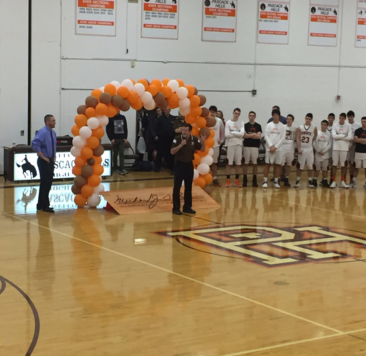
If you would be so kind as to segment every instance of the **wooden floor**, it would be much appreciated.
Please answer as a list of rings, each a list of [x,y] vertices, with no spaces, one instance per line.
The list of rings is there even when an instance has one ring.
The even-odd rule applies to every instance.
[[[74,209],[69,185],[55,184],[51,193],[55,214],[37,213],[35,209],[38,186],[12,186],[2,181],[0,187],[0,349],[0,356],[73,356],[94,356],[131,355],[145,356],[324,355],[366,355],[366,205],[363,173],[355,190],[307,189],[305,177],[301,189],[221,188],[208,187],[207,191],[221,206],[220,210],[198,211],[195,217],[184,216],[178,217],[168,213],[120,216],[102,209],[95,210]],[[169,173],[132,173],[105,184],[109,190],[169,186],[173,183]]]

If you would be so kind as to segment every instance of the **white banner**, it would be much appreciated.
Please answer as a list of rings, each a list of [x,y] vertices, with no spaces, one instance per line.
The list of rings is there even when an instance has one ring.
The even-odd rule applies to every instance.
[[[237,12],[238,0],[203,0],[203,12],[202,35],[202,40],[205,41],[228,42],[236,42],[237,22]]]
[[[171,39],[178,39],[179,10],[178,5],[179,0],[142,0],[142,31],[141,36],[144,38]]]
[[[258,34],[258,43],[277,44],[288,44],[289,38],[289,23],[290,5],[290,1],[279,1],[275,2],[258,0],[259,11]]]
[[[338,5],[316,4],[312,4],[312,1],[310,1],[309,14],[310,12],[309,22],[308,45],[321,46],[337,46],[338,34],[338,29],[339,9]],[[338,0],[333,2],[338,3]]]
[[[89,35],[112,36],[116,36],[116,4],[115,0],[76,0],[76,35]]]
[[[14,155],[14,181],[40,181],[40,176],[37,163],[38,155],[32,152],[30,153],[18,153]],[[70,152],[57,152],[54,173],[54,180],[61,179],[66,179],[75,177],[71,171],[75,164],[75,159]],[[102,176],[111,176],[111,151],[106,150],[102,156],[102,165],[104,168],[104,172]]]
[[[356,35],[356,47],[361,48],[366,48],[366,0],[358,0],[357,14]]]

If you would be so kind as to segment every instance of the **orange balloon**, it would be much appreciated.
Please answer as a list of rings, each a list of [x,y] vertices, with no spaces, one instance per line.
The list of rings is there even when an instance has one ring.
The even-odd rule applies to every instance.
[[[197,151],[197,154],[201,157],[203,157],[207,155],[209,151],[209,149],[206,145],[206,148],[204,152],[200,151],[201,150]]]
[[[199,135],[199,131],[197,127],[193,126],[192,129],[192,130],[191,134],[195,136],[198,136]]]
[[[81,175],[81,167],[79,166],[74,166],[72,170],[72,173],[76,176]]]
[[[192,115],[196,116],[198,116],[196,117],[201,116],[202,112],[202,111],[201,107],[197,106],[199,107],[192,108],[191,111]]]
[[[210,129],[210,137],[213,138],[214,138],[215,134],[215,131],[212,129]]]
[[[75,158],[75,165],[79,167],[82,167],[86,164],[86,160],[80,156],[79,156]]]
[[[201,156],[200,156],[196,153],[194,153],[194,157],[193,164],[198,166],[201,162]]]
[[[86,204],[87,200],[86,198],[81,195],[83,194],[79,194],[75,196],[74,201],[77,206],[82,207]]]
[[[212,137],[208,138],[207,138],[205,143],[206,145],[206,147],[211,148],[214,146],[215,142],[214,138],[210,138]]]
[[[195,117],[190,113],[187,116],[186,114],[185,121],[190,124],[191,124],[195,123],[197,118]]]
[[[85,114],[88,118],[94,117],[96,116],[96,112],[94,108],[90,107],[86,109]]]
[[[92,136],[93,136],[99,139],[103,137],[105,132],[104,133],[104,129],[100,126],[96,129],[92,130]]]
[[[106,115],[110,118],[116,116],[119,111],[120,110],[116,108],[112,105],[111,105],[107,107],[107,113]]]
[[[188,91],[188,98],[189,98],[194,95],[195,91],[195,90],[194,86],[190,85],[187,85],[185,86]]]
[[[200,128],[200,129],[205,127],[206,126],[206,122],[205,118],[201,117],[200,117],[198,118],[197,118],[195,122],[197,127]]]
[[[99,185],[100,183],[100,177],[94,174],[88,178],[88,185],[92,186],[90,187],[95,187]]]
[[[87,146],[91,148],[92,150],[98,147],[100,143],[98,138],[94,136],[92,136],[88,138],[86,142],[87,142]]]
[[[201,177],[197,178],[194,182],[194,185],[197,186],[201,187],[203,189],[206,185],[206,184],[205,180]]]
[[[93,167],[93,173],[98,176],[101,176],[103,174],[104,170],[103,166],[102,166],[99,164],[95,164]]]
[[[91,157],[95,160],[95,164],[101,164],[102,162],[102,157],[100,156],[93,156]]]
[[[137,110],[137,111],[142,109],[143,105],[143,104],[140,98],[139,98],[137,102],[131,104],[131,107],[136,110]]]
[[[144,85],[145,89],[146,90],[147,90],[149,85],[147,80],[145,79],[141,79],[137,81],[139,82],[137,83],[140,83]]]
[[[209,173],[205,175],[201,175],[200,178],[203,178],[205,181],[206,185],[210,184],[213,180],[213,178],[211,174]]]
[[[91,196],[94,192],[94,191],[93,187],[92,187],[87,184],[85,185],[81,188],[81,195],[85,198],[87,198]]]
[[[162,80],[163,85],[166,86],[167,86],[168,82],[169,84],[170,79],[168,78],[166,78]]]
[[[74,125],[71,130],[71,131],[74,136],[78,136],[79,134],[79,130],[80,130],[78,126],[76,125]]]
[[[163,93],[166,98],[169,98],[173,93],[172,89],[170,87],[166,86],[165,86],[161,88],[160,91],[161,92]]]
[[[87,125],[87,122],[88,118],[84,115],[80,114],[75,117],[75,124],[80,128]]]
[[[103,92],[99,89],[95,89],[91,92],[91,96],[92,96],[98,99],[98,101],[100,96]]]
[[[112,96],[114,96],[115,95],[117,91],[116,92],[116,87],[112,84],[107,84],[104,89],[104,92],[110,94]]]
[[[173,93],[169,96],[168,101],[169,107],[172,109],[178,108],[179,106],[179,98],[177,94],[175,93]]]
[[[159,79],[156,79],[152,80],[152,81],[150,85],[153,85],[157,87],[159,91],[159,89],[162,87],[162,83]]]
[[[200,98],[196,95],[192,95],[194,96],[190,97],[191,107],[192,108],[198,107],[200,104]]]
[[[127,99],[130,103],[131,104],[135,103],[140,99],[138,94],[136,93],[138,92],[132,91],[131,91],[128,97],[127,98]]]
[[[117,93],[117,94],[123,98],[127,98],[129,96],[130,92],[130,91],[127,87],[123,86],[122,86],[118,88]]]
[[[154,96],[157,95],[158,91],[158,87],[156,85],[152,84],[148,87],[147,91],[151,93],[153,97]]]
[[[108,110],[108,109],[107,105],[103,104],[104,103],[99,103],[96,107],[95,109],[96,115],[101,116],[103,116],[107,114]]]
[[[132,79],[130,79],[135,86],[136,82],[136,81]]]
[[[179,83],[179,87],[184,87],[184,85],[185,85],[183,80],[181,79],[179,79],[175,80]]]
[[[81,157],[85,159],[86,160],[87,160],[93,156],[93,152],[91,148],[87,146],[86,146],[82,148],[81,153]]]

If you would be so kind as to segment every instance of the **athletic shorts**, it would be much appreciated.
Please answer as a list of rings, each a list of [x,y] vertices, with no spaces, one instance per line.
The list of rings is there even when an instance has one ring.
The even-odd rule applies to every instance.
[[[364,168],[366,169],[366,153],[360,153],[356,152],[355,155],[355,166],[357,169]]]
[[[282,165],[283,157],[283,152],[282,150],[278,150],[273,153],[269,152],[271,151],[266,151],[265,158],[265,163],[268,164],[273,164]]]
[[[333,166],[336,167],[339,165],[344,168],[347,160],[348,151],[345,151],[333,150]]]
[[[294,159],[294,150],[283,150],[282,152],[283,156],[283,160],[282,165],[285,166],[291,166]]]
[[[353,164],[355,163],[355,146],[353,146],[348,152],[347,159],[348,163],[352,165]]]
[[[255,147],[244,147],[243,150],[244,163],[247,164],[251,163],[249,162],[251,161],[253,165],[257,164],[258,159],[259,155],[259,148]]]
[[[310,151],[302,151],[302,155],[298,154],[298,163],[300,170],[303,170],[306,163],[307,168],[310,170],[314,169],[313,168],[314,160],[314,154],[313,150],[308,150]]]
[[[213,147],[213,152],[214,150],[213,157],[213,163],[217,164],[219,159],[220,151],[220,147]]]
[[[329,159],[322,159],[324,160],[319,161],[321,160],[315,160],[315,163],[316,171],[327,171],[329,166]]]
[[[237,165],[241,165],[242,157],[242,146],[240,145],[237,145],[233,146],[228,146],[227,149],[227,153],[228,165],[232,165],[234,163]]]

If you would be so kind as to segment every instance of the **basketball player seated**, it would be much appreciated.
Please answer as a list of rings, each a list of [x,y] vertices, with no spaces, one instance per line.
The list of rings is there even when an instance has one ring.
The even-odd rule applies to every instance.
[[[320,171],[322,171],[322,181],[320,182],[320,186],[326,187],[330,186],[327,180],[328,171],[329,165],[329,153],[331,149],[332,145],[332,139],[331,135],[327,129],[328,127],[328,121],[324,119],[321,123],[321,129],[314,141],[313,146],[315,153],[315,169],[316,169],[314,174],[313,185],[317,187],[317,179],[319,175]]]
[[[297,129],[297,145],[298,153],[297,174],[297,178],[296,183],[294,187],[296,188],[300,187],[300,181],[302,172],[306,163],[308,170],[308,188],[314,188],[313,181],[313,167],[314,161],[313,142],[317,136],[317,128],[312,124],[313,116],[311,113],[308,113],[305,118],[305,123],[298,128]]]

